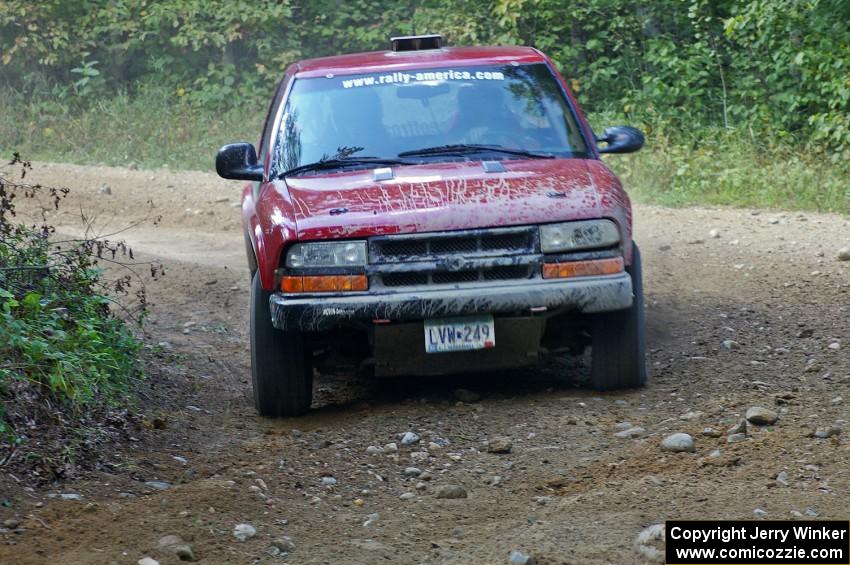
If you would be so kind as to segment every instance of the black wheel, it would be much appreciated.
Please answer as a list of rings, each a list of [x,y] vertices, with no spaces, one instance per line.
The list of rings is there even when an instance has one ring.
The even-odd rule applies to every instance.
[[[627,270],[632,278],[634,299],[631,307],[624,310],[595,314],[592,320],[592,380],[594,388],[601,391],[641,387],[647,382],[647,372],[645,354],[645,329],[641,258],[638,247],[634,244],[632,265]]]
[[[303,414],[308,410],[312,401],[312,367],[307,361],[302,335],[296,332],[280,331],[272,326],[269,302],[270,294],[261,287],[259,273],[255,273],[252,282],[250,314],[251,365],[255,407],[261,416],[274,417],[289,417]]]

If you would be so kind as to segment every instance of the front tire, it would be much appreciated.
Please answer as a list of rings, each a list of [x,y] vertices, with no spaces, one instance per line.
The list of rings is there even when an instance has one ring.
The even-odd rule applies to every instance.
[[[633,243],[633,256],[632,265],[626,269],[632,277],[632,282],[634,299],[631,307],[624,310],[595,314],[592,319],[592,383],[596,390],[603,391],[642,387],[647,382],[647,372],[645,354],[645,327],[641,256],[637,245]]]
[[[289,417],[301,415],[308,410],[312,401],[312,368],[306,357],[303,338],[299,332],[281,331],[272,326],[269,301],[270,293],[262,289],[258,272],[253,275],[251,294],[250,317],[251,365],[254,399],[255,406],[260,415],[268,417]]]

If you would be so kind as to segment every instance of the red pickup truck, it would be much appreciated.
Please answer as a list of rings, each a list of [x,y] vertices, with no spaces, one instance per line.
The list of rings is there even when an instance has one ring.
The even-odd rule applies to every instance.
[[[643,386],[646,380],[641,259],[632,237],[631,205],[618,179],[600,159],[600,153],[631,152],[643,146],[643,134],[629,126],[612,127],[596,138],[551,60],[530,47],[444,47],[439,36],[394,37],[391,50],[306,60],[290,66],[272,99],[258,149],[246,142],[222,146],[216,158],[217,173],[224,178],[251,181],[243,191],[242,212],[248,261],[252,276],[250,320],[252,375],[256,408],[264,416],[295,416],[310,409],[314,367],[342,366],[373,372],[376,376],[421,375],[491,370],[532,364],[548,353],[592,351],[592,385],[600,390]]]

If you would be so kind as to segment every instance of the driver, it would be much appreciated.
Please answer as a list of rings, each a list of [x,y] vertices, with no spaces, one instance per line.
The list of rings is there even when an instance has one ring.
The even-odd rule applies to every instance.
[[[452,128],[453,140],[460,143],[487,144],[510,146],[516,145],[516,140],[522,136],[522,128],[514,115],[508,108],[505,102],[505,91],[501,86],[497,88],[484,88],[471,85],[465,85],[459,89],[458,98],[458,119]]]
[[[385,154],[387,139],[387,132],[383,124],[383,110],[380,98],[376,91],[364,88],[344,92],[333,100],[335,106],[334,114],[337,124],[339,145],[341,149],[352,151],[358,156],[381,156]],[[354,151],[358,147],[363,149]]]

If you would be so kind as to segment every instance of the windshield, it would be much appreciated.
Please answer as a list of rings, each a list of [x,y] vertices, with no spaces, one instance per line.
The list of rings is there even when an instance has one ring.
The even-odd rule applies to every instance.
[[[401,153],[448,145],[490,145],[567,157],[588,157],[587,147],[559,84],[546,65],[542,64],[481,66],[297,79],[285,105],[272,163],[273,170],[279,172],[326,159],[370,157],[391,159]],[[523,158],[517,155],[495,153],[486,158]],[[443,154],[420,157],[432,160],[447,159]]]

